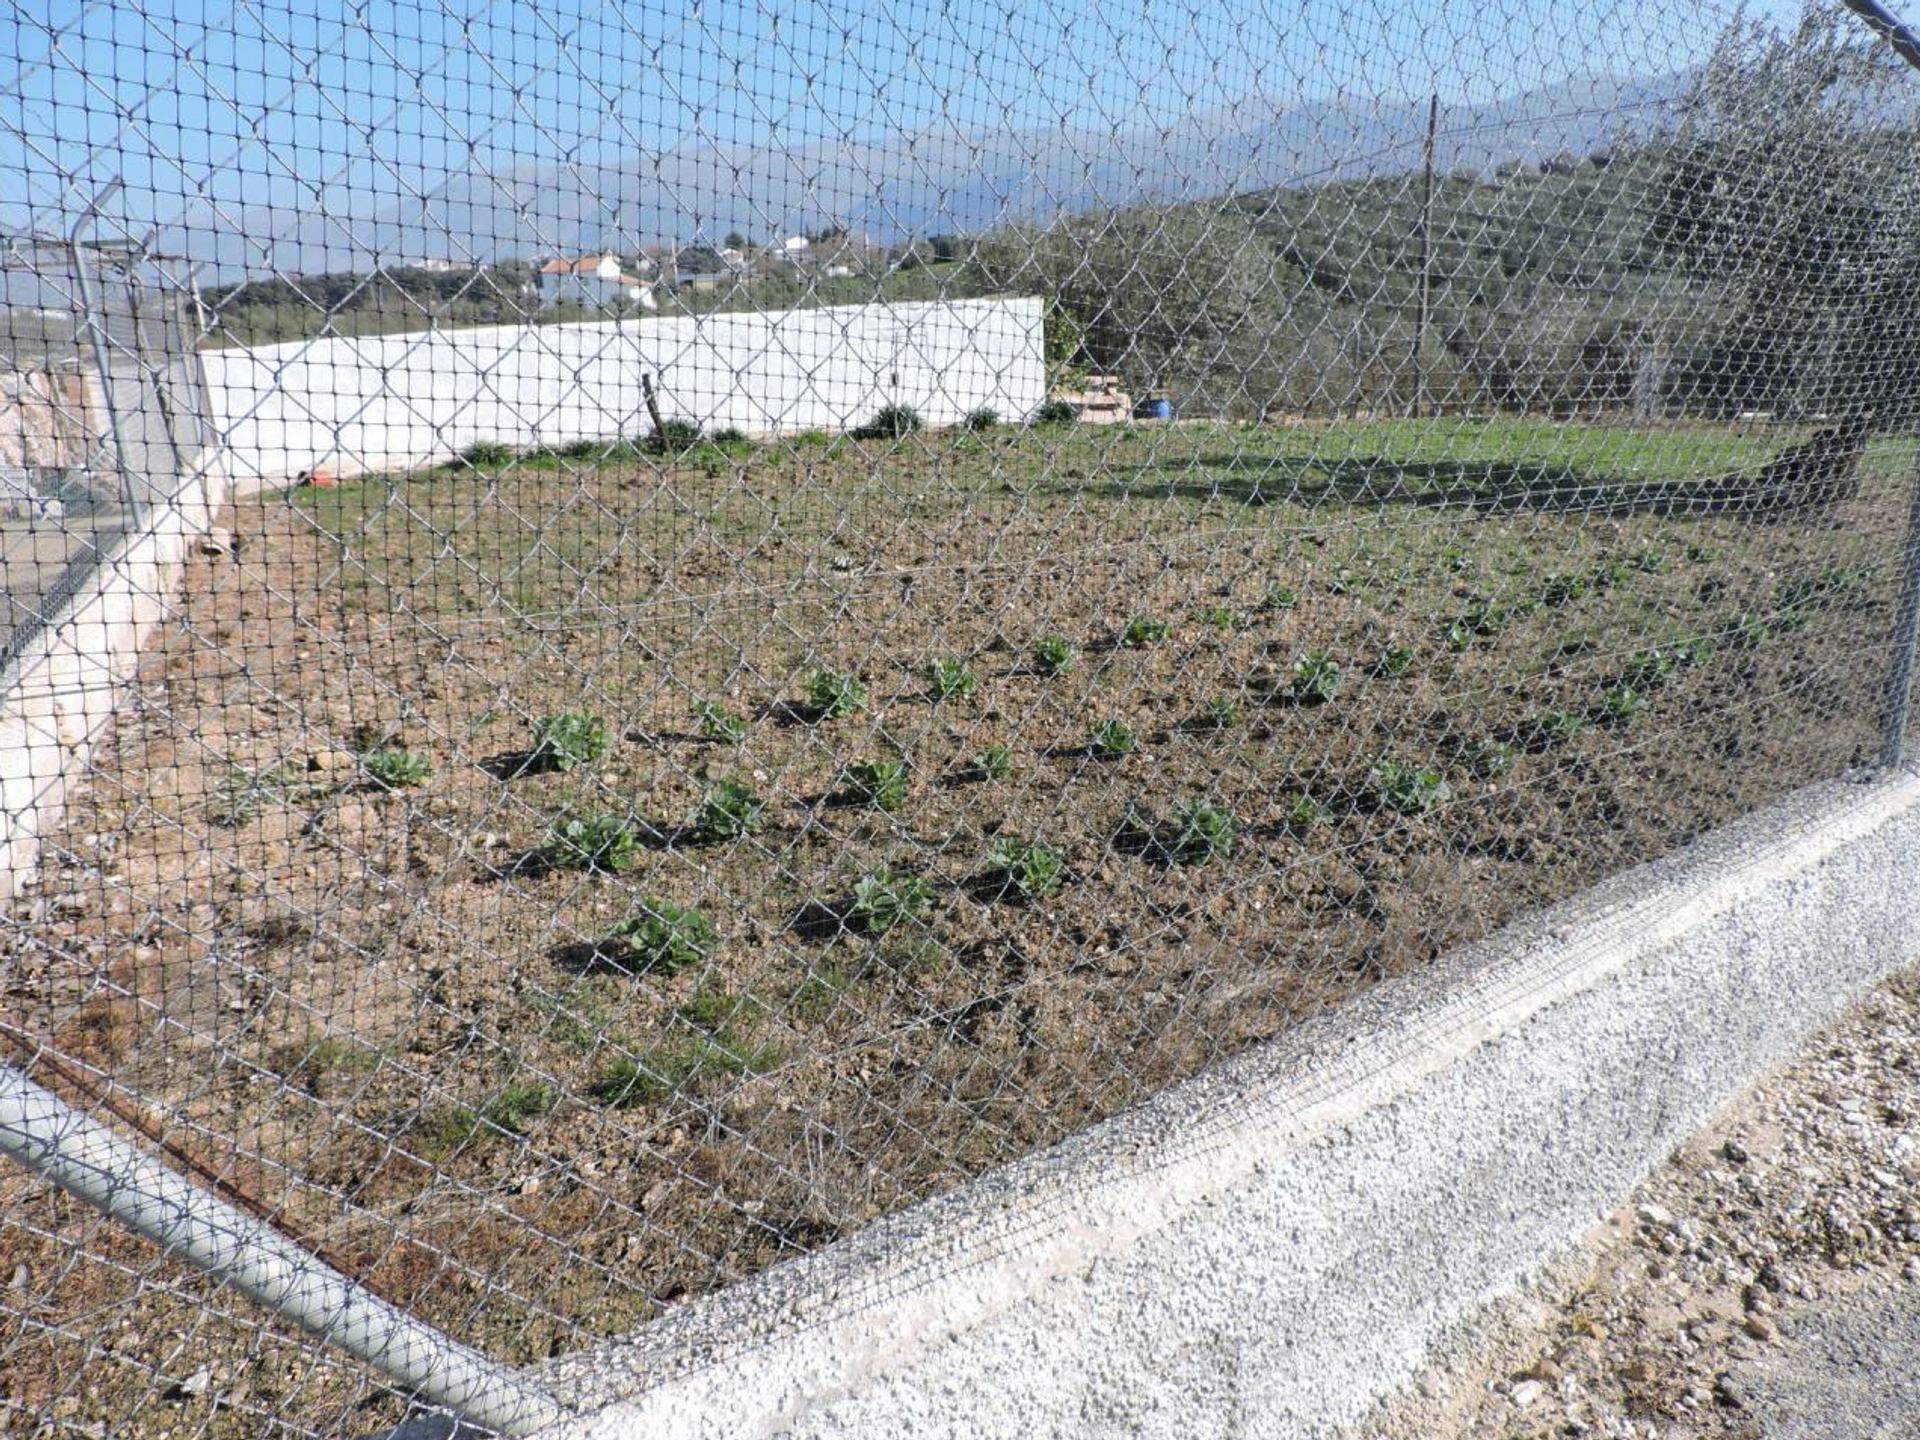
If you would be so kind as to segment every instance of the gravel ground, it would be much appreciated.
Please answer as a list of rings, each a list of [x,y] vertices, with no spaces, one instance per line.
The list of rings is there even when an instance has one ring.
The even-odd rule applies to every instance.
[[[1920,1435],[1920,997],[1920,971],[1910,971],[1878,990],[1810,1044],[1796,1061],[1742,1097],[1641,1187],[1575,1258],[1556,1266],[1521,1307],[1529,1321],[1476,1341],[1378,1436],[1402,1440],[1534,1440],[1583,1436],[1665,1440],[1736,1436],[1744,1440],[1829,1440]]]

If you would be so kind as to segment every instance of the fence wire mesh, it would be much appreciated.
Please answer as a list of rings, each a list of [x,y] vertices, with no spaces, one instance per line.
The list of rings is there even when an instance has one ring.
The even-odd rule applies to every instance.
[[[1899,756],[1910,662],[1920,370],[1920,81],[1850,15],[1633,0],[1454,7],[977,6],[671,9],[562,0],[354,8],[245,3],[217,18],[160,0],[5,11],[0,473],[6,1064],[365,1287],[508,1368],[583,1348],[1047,1144],[1308,1016],[1806,784]],[[0,1428],[22,1436],[364,1436],[400,1421],[412,1395],[18,1167],[0,1173]]]

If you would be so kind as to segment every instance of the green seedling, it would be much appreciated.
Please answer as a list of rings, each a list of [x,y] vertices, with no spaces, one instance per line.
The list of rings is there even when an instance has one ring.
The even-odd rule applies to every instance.
[[[531,763],[537,768],[565,772],[603,757],[612,746],[613,738],[602,719],[593,713],[583,711],[566,713],[541,719],[533,726],[533,744],[530,754]]]
[[[1286,821],[1292,827],[1303,830],[1314,828],[1329,822],[1332,817],[1328,807],[1306,792],[1295,792],[1287,802],[1285,811]]]
[[[858,762],[848,767],[844,774],[844,793],[853,802],[886,811],[896,810],[905,800],[909,781],[909,765],[899,758]]]
[[[1663,688],[1670,681],[1681,662],[1677,651],[1666,648],[1651,648],[1636,652],[1628,661],[1620,677],[1623,685],[1645,693]]]
[[[1473,562],[1469,553],[1461,547],[1449,546],[1441,551],[1442,568],[1449,573],[1459,574],[1471,570]]]
[[[1685,547],[1683,553],[1686,560],[1691,563],[1701,563],[1713,559],[1713,551],[1707,546],[1698,542],[1690,542]]]
[[[997,744],[988,747],[973,759],[972,767],[981,778],[988,781],[998,781],[1007,778],[1012,769],[1012,753],[1009,745]]]
[[[1371,667],[1371,673],[1381,678],[1396,678],[1406,675],[1412,668],[1415,661],[1415,653],[1410,646],[1399,645],[1389,645]]]
[[[391,790],[423,784],[431,775],[431,766],[425,757],[400,748],[391,748],[366,752],[359,756],[359,763],[362,771],[372,783],[384,789]]]
[[[1517,764],[1518,755],[1515,745],[1490,738],[1476,741],[1467,748],[1464,758],[1468,771],[1479,778],[1494,778],[1511,772]]]
[[[1348,567],[1343,565],[1337,568],[1327,584],[1329,592],[1336,595],[1345,595],[1357,593],[1365,587],[1366,580]]]
[[[1584,597],[1588,590],[1589,583],[1586,577],[1575,573],[1561,573],[1549,576],[1543,584],[1541,598],[1547,605],[1556,606],[1572,602]]]
[[[725,1034],[695,1036],[684,1041],[654,1048],[642,1059],[622,1054],[609,1061],[588,1089],[589,1097],[605,1107],[624,1109],[666,1101],[706,1072],[745,1076],[764,1073],[778,1065],[782,1053],[775,1046],[754,1044]]]
[[[789,1005],[791,1012],[802,1019],[816,1021],[824,1019],[834,1011],[843,995],[853,986],[853,979],[839,966],[822,965],[810,970],[790,994]]]
[[[746,720],[703,700],[695,702],[693,709],[700,735],[705,739],[716,743],[740,744],[746,736],[748,728]]]
[[[1171,631],[1167,622],[1147,616],[1133,616],[1127,622],[1122,633],[1122,643],[1131,648],[1143,648],[1164,641]]]
[[[1623,683],[1611,686],[1602,692],[1598,707],[1600,717],[1605,723],[1613,725],[1628,725],[1640,717],[1648,705],[1643,695],[1631,686]]]
[[[1717,646],[1711,637],[1700,635],[1686,638],[1675,643],[1671,651],[1681,665],[1691,666],[1703,664],[1712,659],[1716,652]]]
[[[1476,632],[1464,621],[1457,620],[1450,623],[1444,633],[1443,638],[1446,649],[1457,652],[1470,648],[1476,637]]]
[[[717,946],[717,935],[711,923],[698,912],[663,900],[647,899],[636,913],[613,927],[606,945],[624,950],[635,971],[673,974],[703,962]]]
[[[1449,798],[1450,790],[1444,779],[1436,770],[1382,758],[1370,767],[1369,776],[1375,798],[1380,805],[1403,815],[1425,814]]]
[[[1587,719],[1577,711],[1568,709],[1548,709],[1539,713],[1530,724],[1529,731],[1537,744],[1550,746],[1572,742],[1586,729]]]
[[[1485,601],[1475,604],[1460,616],[1456,623],[1465,627],[1474,637],[1492,637],[1504,631],[1511,619],[1511,611]]]
[[[1223,604],[1215,604],[1202,612],[1203,621],[1217,631],[1224,634],[1232,633],[1240,626],[1240,617],[1230,606]]]
[[[1224,859],[1231,855],[1237,826],[1231,815],[1205,801],[1193,801],[1184,805],[1176,812],[1174,832],[1166,847],[1167,856],[1173,863],[1184,866],[1203,866],[1217,858]]]
[[[1591,582],[1594,589],[1605,592],[1625,583],[1630,579],[1631,571],[1626,562],[1619,560],[1607,560],[1597,565],[1592,573]]]
[[[1258,606],[1261,611],[1276,612],[1295,609],[1299,601],[1295,590],[1276,582],[1267,587]]]
[[[868,690],[853,674],[822,669],[814,672],[807,681],[807,703],[812,716],[822,720],[836,719],[864,711],[869,703]]]
[[[566,819],[555,823],[537,853],[540,861],[550,868],[592,870],[617,873],[632,869],[639,859],[640,843],[636,829],[626,817],[604,813]]]
[[[533,1120],[550,1112],[558,1101],[555,1092],[544,1084],[514,1081],[476,1107],[454,1106],[436,1108],[421,1118],[425,1149],[436,1156],[492,1142],[504,1135],[523,1137]]]
[[[1737,650],[1749,650],[1761,648],[1771,637],[1772,631],[1765,620],[1758,616],[1747,612],[1742,612],[1729,617],[1721,626],[1728,647]]]
[[[1340,667],[1323,652],[1310,652],[1301,656],[1295,663],[1287,687],[1288,696],[1302,703],[1325,703],[1331,701],[1338,693],[1341,683]]]
[[[1650,546],[1641,550],[1634,559],[1634,567],[1642,573],[1657,574],[1663,573],[1669,568],[1669,561],[1665,552],[1657,547]]]
[[[1003,894],[1011,892],[1028,901],[1053,893],[1064,883],[1066,870],[1064,858],[1058,850],[1046,844],[1010,838],[995,839],[989,849],[987,863]]]
[[[942,657],[932,662],[927,670],[930,693],[935,701],[942,702],[972,695],[978,687],[977,677],[962,659],[955,657]]]
[[[870,935],[884,934],[902,923],[920,921],[931,911],[934,896],[931,884],[922,877],[908,872],[896,872],[883,865],[862,877],[854,886],[850,916]]]
[[[216,824],[235,827],[250,823],[265,808],[299,803],[329,793],[333,787],[326,782],[310,778],[290,764],[280,764],[254,772],[237,767],[230,771],[208,806],[209,818]]]
[[[745,782],[735,777],[727,777],[709,786],[689,823],[693,835],[701,841],[716,842],[745,837],[762,828],[767,801],[756,795]]]
[[[1135,753],[1138,748],[1138,741],[1134,731],[1126,722],[1115,718],[1096,723],[1091,730],[1090,745],[1094,754],[1103,759],[1116,759]]]
[[[1032,648],[1031,659],[1035,671],[1046,676],[1059,676],[1070,672],[1076,665],[1079,653],[1077,647],[1062,636],[1047,636],[1035,641]]]
[[[1213,697],[1208,700],[1197,723],[1197,728],[1220,730],[1239,726],[1245,716],[1242,706],[1233,699],[1225,697]]]

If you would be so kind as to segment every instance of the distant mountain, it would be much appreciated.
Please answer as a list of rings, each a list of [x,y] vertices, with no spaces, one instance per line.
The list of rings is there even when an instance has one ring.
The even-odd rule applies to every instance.
[[[718,238],[735,229],[758,239],[839,224],[883,243],[1157,201],[1184,202],[1279,186],[1400,173],[1418,167],[1427,118],[1425,101],[1385,104],[1345,98],[1304,104],[1260,95],[1234,106],[1195,114],[1170,127],[1102,132],[1078,129],[923,135],[857,145],[819,145],[797,150],[745,147],[686,148],[616,166],[540,166],[500,173],[458,175],[422,198],[360,215],[344,200],[339,214],[254,206],[235,214],[188,213],[161,231],[163,248],[209,263],[208,283],[265,273],[355,271],[434,258],[495,260],[539,253]],[[1566,151],[1578,155],[1651,133],[1673,118],[1694,77],[1679,73],[1651,78],[1590,77],[1521,95],[1443,108],[1437,156],[1441,169],[1482,171],[1510,161],[1537,161]]]

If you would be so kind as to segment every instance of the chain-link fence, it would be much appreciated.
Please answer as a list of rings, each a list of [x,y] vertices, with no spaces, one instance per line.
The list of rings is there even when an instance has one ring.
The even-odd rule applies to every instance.
[[[667,11],[566,0],[353,10],[248,4],[219,19],[131,1],[5,15],[0,220],[16,231],[0,345],[0,585],[11,633],[53,634],[76,603],[115,595],[112,537],[147,534],[189,477],[215,472],[231,501],[144,600],[158,619],[88,746],[39,748],[7,816],[63,794],[8,878],[0,1135],[25,1166],[0,1171],[0,1427],[19,1435],[368,1435],[423,1395],[498,1424],[541,1411],[499,1374],[627,1329],[1066,1135],[1297,1021],[1810,782],[1899,758],[1911,668],[1920,361],[1920,82],[1853,16],[1620,0],[1575,7],[1087,7]],[[243,1227],[314,1257],[298,1295],[226,1252],[216,1281],[179,1253]],[[57,714],[63,681],[10,644],[5,704]]]

